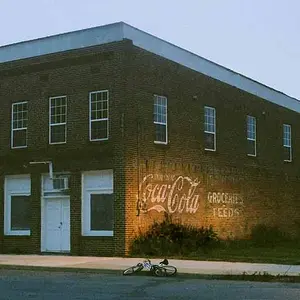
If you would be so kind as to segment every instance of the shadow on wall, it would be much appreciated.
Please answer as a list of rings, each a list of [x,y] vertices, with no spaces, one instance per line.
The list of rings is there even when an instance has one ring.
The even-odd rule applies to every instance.
[[[161,222],[155,221],[148,228],[146,231],[140,231],[138,235],[133,240],[130,246],[129,254],[162,255],[184,255],[188,253],[198,252],[199,248],[203,249],[207,249],[218,243],[218,238],[216,233],[211,226],[207,228],[205,227],[197,227],[190,225],[181,223],[173,220],[172,215],[165,213],[164,218]]]
[[[253,227],[252,230],[251,234],[250,239],[253,243],[255,246],[268,247],[272,247],[289,242],[293,240],[298,240],[300,236],[296,237],[291,234],[287,232],[282,231],[279,227],[275,226],[268,226],[264,224],[260,224]]]
[[[227,249],[239,250],[233,253],[240,255],[243,251],[251,249],[273,248],[278,246],[282,247],[294,245],[298,245],[300,241],[300,237],[292,237],[289,233],[281,231],[277,226],[269,226],[262,224],[257,225],[252,228],[250,238],[241,240],[239,239],[220,239],[212,226],[206,227],[194,227],[190,225],[174,221],[171,215],[165,214],[164,219],[160,222],[156,221],[144,232],[140,232],[131,242],[129,250],[130,255],[163,256],[188,257],[201,257],[206,256],[210,257],[219,251],[226,253]]]

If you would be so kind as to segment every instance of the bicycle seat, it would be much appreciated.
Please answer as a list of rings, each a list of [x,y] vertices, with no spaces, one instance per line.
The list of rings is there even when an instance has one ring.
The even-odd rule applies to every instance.
[[[161,262],[159,263],[161,264],[168,265],[168,260],[166,258]]]

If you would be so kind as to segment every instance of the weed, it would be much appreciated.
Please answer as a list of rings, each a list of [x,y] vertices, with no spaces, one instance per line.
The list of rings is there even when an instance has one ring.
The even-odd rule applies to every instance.
[[[130,253],[133,255],[141,254],[153,256],[158,255],[158,256],[165,255],[189,255],[190,253],[197,252],[201,249],[203,252],[208,251],[209,247],[217,244],[219,240],[216,233],[212,227],[206,228],[203,227],[197,228],[190,225],[184,225],[179,223],[175,223],[167,216],[162,223],[154,222],[147,232],[142,233],[133,240],[130,249]]]

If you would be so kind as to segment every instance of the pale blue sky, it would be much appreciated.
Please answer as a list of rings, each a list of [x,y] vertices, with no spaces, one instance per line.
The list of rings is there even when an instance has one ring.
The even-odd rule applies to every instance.
[[[300,77],[297,73],[300,69],[300,1],[295,0],[152,0],[9,0],[0,0],[0,45],[91,27],[122,21],[157,36],[206,58],[294,97],[300,99]]]

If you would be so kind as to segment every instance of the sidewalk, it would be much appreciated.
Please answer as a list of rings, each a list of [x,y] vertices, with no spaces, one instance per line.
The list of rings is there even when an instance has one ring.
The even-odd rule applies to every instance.
[[[70,270],[91,270],[95,271],[108,270],[122,271],[131,266],[135,265],[143,260],[143,258],[102,257],[63,256],[49,255],[0,255],[0,268],[27,269],[45,269],[49,270],[53,269]],[[169,259],[169,264],[177,267],[179,274],[217,275],[241,275],[243,274],[250,275],[267,272],[269,275],[275,275],[300,276],[300,265],[282,265],[270,264],[221,262],[183,260]],[[152,263],[158,263],[163,259],[151,259]]]

